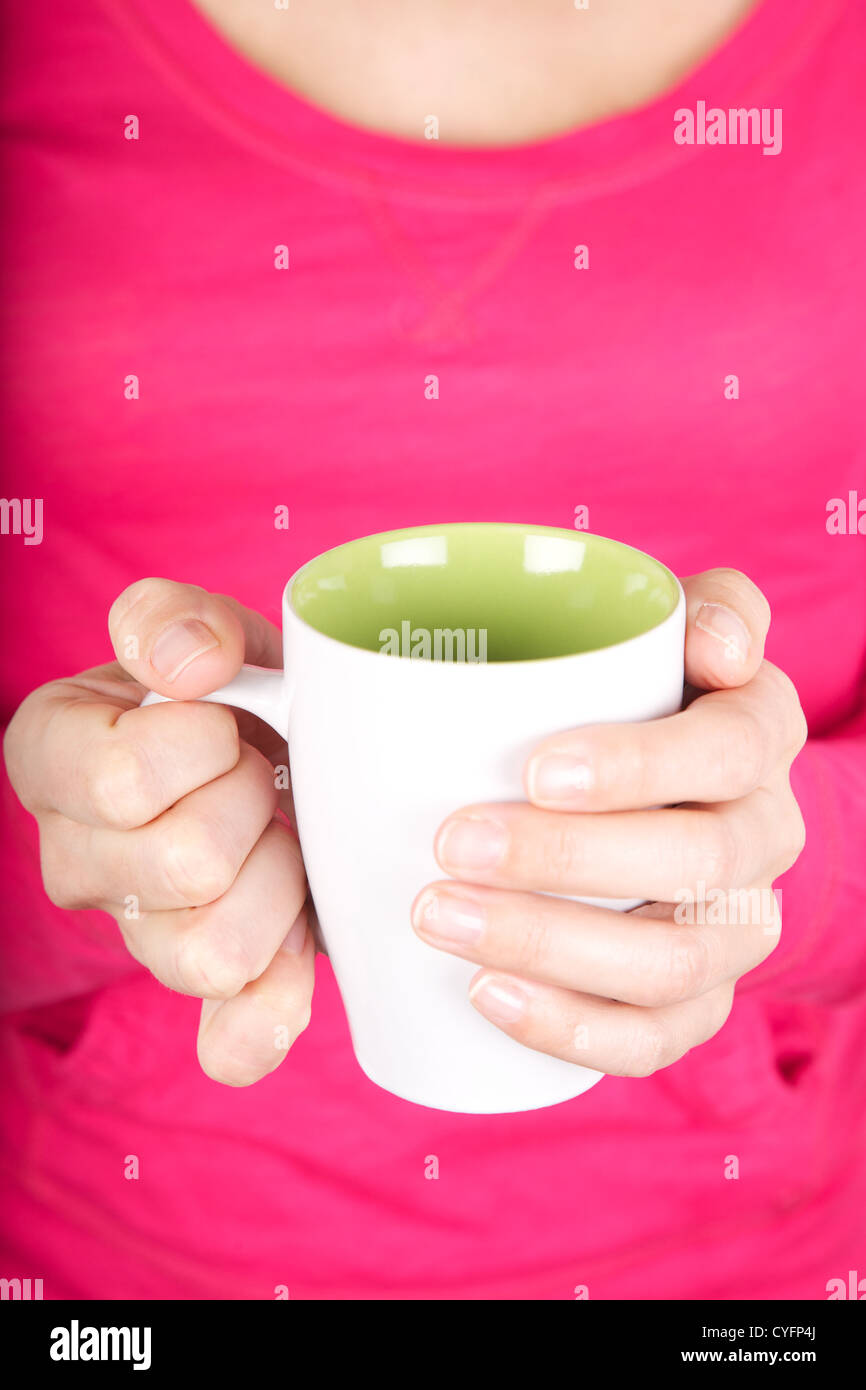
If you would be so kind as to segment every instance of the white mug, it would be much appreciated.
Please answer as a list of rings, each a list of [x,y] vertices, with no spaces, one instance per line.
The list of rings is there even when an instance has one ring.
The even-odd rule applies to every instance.
[[[469,803],[523,800],[521,769],[537,742],[551,734],[589,723],[646,720],[675,712],[682,702],[685,599],[676,577],[660,563],[619,542],[575,531],[502,523],[459,523],[419,527],[357,539],[310,560],[287,582],[283,597],[284,671],[245,666],[229,686],[203,697],[257,714],[287,740],[293,795],[304,862],[323,937],[345,1005],[357,1060],[369,1079],[402,1099],[448,1111],[482,1114],[531,1110],[579,1096],[600,1079],[601,1073],[525,1048],[480,1016],[468,999],[468,985],[479,966],[435,949],[418,938],[410,925],[410,905],[426,883],[443,877],[432,848],[436,831],[448,814]],[[625,911],[636,900],[602,903]]]

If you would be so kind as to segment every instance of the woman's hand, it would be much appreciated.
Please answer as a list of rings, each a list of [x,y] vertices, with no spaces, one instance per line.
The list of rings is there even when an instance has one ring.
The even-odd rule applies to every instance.
[[[804,844],[804,824],[789,784],[789,768],[806,740],[806,723],[792,681],[762,657],[770,610],[762,594],[739,572],[716,569],[683,581],[687,599],[686,674],[688,707],[674,715],[647,723],[591,726],[549,737],[535,750],[524,772],[528,802],[466,806],[443,823],[436,840],[436,860],[453,879],[429,885],[413,904],[414,929],[426,942],[483,966],[470,985],[471,1001],[485,1017],[526,1046],[615,1075],[648,1076],[714,1035],[729,1017],[736,981],[773,951],[780,929],[771,883],[796,860]],[[545,896],[549,894],[649,899],[646,905],[626,914]]]
[[[194,586],[147,578],[124,591],[110,610],[109,627],[118,661],[66,680],[51,682],[30,694],[6,731],[5,754],[13,788],[38,821],[44,883],[50,899],[62,908],[99,908],[115,916],[129,952],[166,986],[203,999],[197,1050],[205,1073],[230,1085],[247,1085],[274,1069],[309,1019],[316,947],[307,923],[306,884],[298,842],[282,818],[272,763],[287,764],[285,744],[259,721],[215,704],[160,704],[139,709],[145,687],[184,702],[215,690],[234,676],[244,660],[263,666],[281,666],[280,633],[260,615]]]

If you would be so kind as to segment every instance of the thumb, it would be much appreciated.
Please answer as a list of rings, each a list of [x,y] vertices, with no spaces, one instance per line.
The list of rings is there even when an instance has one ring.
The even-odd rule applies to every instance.
[[[731,569],[715,569],[682,579],[687,605],[685,653],[685,681],[700,689],[724,689],[743,685],[754,676],[763,659],[764,644],[771,617],[769,603],[757,586],[742,573]]]
[[[225,596],[212,595],[201,587],[159,578],[139,580],[121,593],[112,606],[108,618],[109,631],[118,661],[132,677],[157,693],[181,700],[194,699],[222,687],[236,675],[244,661],[263,666],[278,667],[282,664],[280,631],[262,615]]]

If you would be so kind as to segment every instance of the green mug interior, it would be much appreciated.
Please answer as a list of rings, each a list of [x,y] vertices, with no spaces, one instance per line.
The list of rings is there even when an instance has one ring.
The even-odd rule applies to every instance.
[[[667,568],[643,553],[612,539],[562,529],[505,523],[451,523],[376,534],[341,545],[315,558],[299,571],[290,585],[290,603],[295,613],[312,628],[340,642],[371,651],[452,660],[507,662],[552,658],[604,648],[638,636],[663,622],[677,608],[678,582]]]

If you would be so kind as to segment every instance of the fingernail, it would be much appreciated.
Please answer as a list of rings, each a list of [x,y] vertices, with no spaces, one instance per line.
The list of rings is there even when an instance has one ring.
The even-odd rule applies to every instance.
[[[473,1004],[491,1021],[505,1023],[515,1022],[524,1015],[528,1006],[528,999],[524,992],[516,986],[493,977],[483,976],[469,989],[469,997]]]
[[[150,664],[167,683],[171,683],[199,656],[219,646],[218,638],[199,620],[189,620],[172,624],[160,634],[151,653]]]
[[[480,869],[496,865],[504,857],[508,842],[508,834],[504,826],[497,822],[479,817],[462,817],[447,824],[438,841],[437,856],[442,864],[447,863],[456,868]]]
[[[295,922],[280,946],[280,951],[295,955],[302,954],[306,938],[306,921],[302,918],[298,918]]]
[[[486,914],[480,906],[465,898],[446,892],[427,890],[417,901],[413,915],[413,923],[417,931],[425,937],[445,943],[460,945],[475,945],[482,935]]]
[[[744,623],[734,611],[724,605],[708,603],[703,605],[699,610],[694,625],[723,643],[727,660],[741,662],[745,660],[750,646],[750,635]]]
[[[533,800],[556,801],[568,801],[577,795],[591,790],[594,783],[593,769],[587,762],[566,754],[549,754],[532,761],[529,766],[528,789]]]

